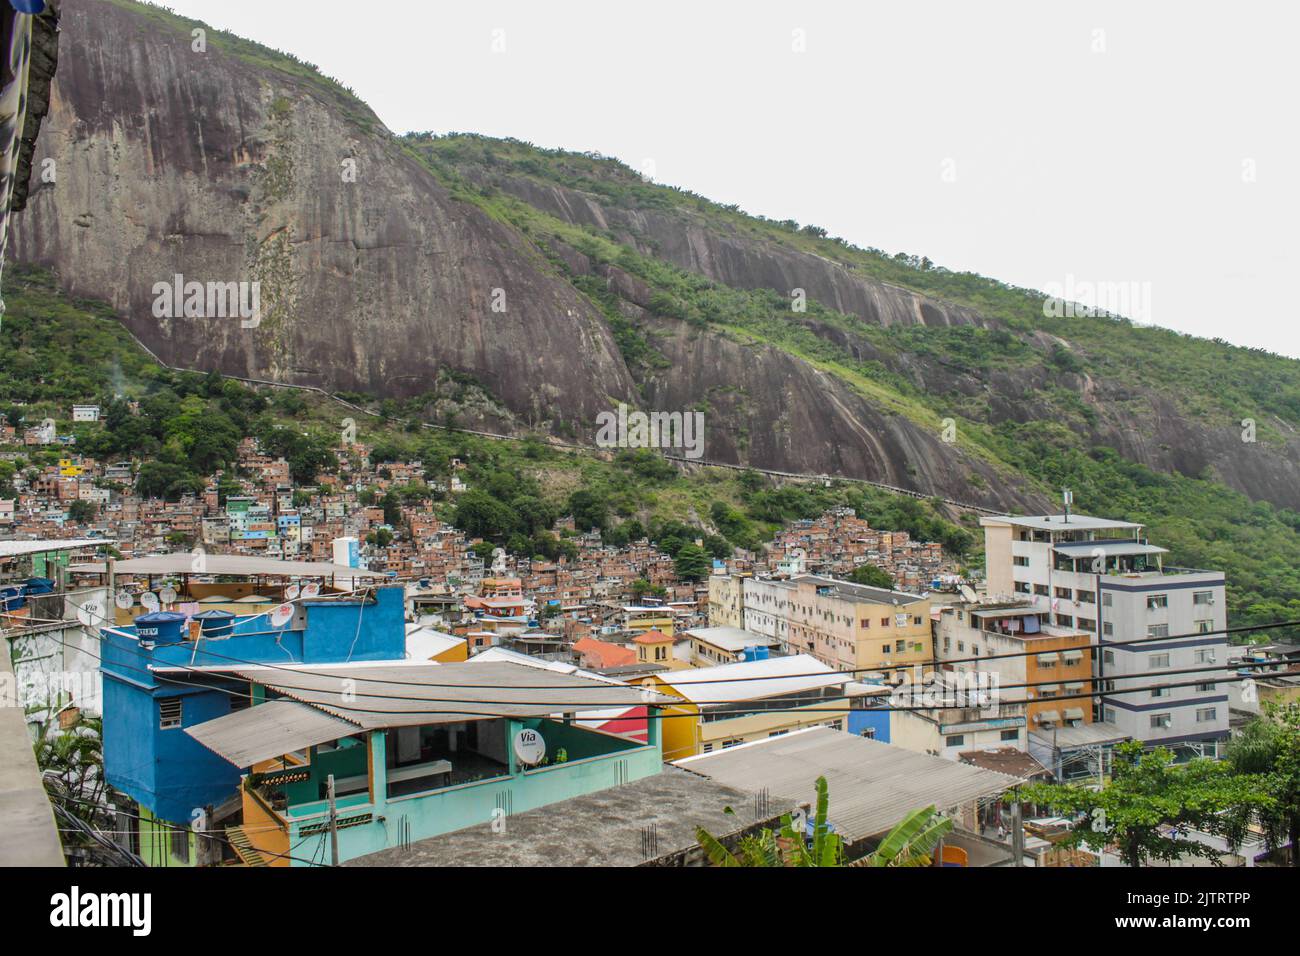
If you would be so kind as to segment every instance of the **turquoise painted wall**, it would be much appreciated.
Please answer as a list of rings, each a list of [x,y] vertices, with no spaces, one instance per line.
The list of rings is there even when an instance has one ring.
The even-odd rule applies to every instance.
[[[662,749],[657,741],[618,752],[569,761],[486,781],[481,781],[430,793],[381,801],[373,805],[363,796],[339,803],[339,815],[343,824],[338,833],[341,862],[400,844],[404,821],[414,841],[474,826],[491,826],[498,806],[509,816],[657,774],[662,770]],[[328,830],[304,836],[303,828],[326,823],[323,805],[295,807],[289,835],[295,858],[291,865],[306,865],[299,860],[329,860]],[[382,732],[369,736],[374,767],[383,768],[385,741]],[[347,827],[347,817],[370,813],[371,821]],[[509,740],[519,728],[535,721],[510,721]],[[548,733],[555,724],[541,730],[551,753],[553,748]],[[581,728],[564,727],[562,733],[585,734]],[[322,811],[304,819],[304,813],[318,809]]]

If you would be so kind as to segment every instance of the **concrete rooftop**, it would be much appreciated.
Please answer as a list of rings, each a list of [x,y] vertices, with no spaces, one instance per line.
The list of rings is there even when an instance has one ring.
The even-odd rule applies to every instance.
[[[703,826],[718,837],[794,808],[798,800],[768,797],[766,813],[759,815],[756,797],[667,764],[660,774],[505,818],[505,833],[494,833],[490,823],[415,842],[408,849],[392,848],[349,861],[346,866],[607,866],[636,866],[648,861],[642,850],[643,831],[654,825],[656,857],[694,846],[696,826]],[[723,812],[728,805],[737,811],[734,816]]]

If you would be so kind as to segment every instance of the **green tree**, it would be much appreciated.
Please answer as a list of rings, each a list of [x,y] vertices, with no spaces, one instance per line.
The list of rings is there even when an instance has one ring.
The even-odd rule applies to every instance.
[[[934,805],[911,812],[884,837],[876,849],[863,864],[874,867],[908,867],[929,866],[932,862],[931,856],[943,838],[953,827],[952,820],[940,815]]]
[[[888,589],[893,589],[895,579],[882,569],[874,565],[864,564],[854,569],[848,576],[848,580],[859,584]]]
[[[1264,834],[1266,847],[1271,852],[1285,846],[1290,846],[1290,865],[1300,868],[1300,703],[1265,704],[1263,713],[1246,725],[1241,734],[1228,743],[1226,759],[1239,774],[1257,774],[1272,803],[1257,808],[1256,814]]]
[[[455,527],[469,536],[501,541],[518,528],[518,517],[511,508],[484,491],[472,489],[464,492],[459,496],[453,518]]]
[[[1173,861],[1189,854],[1218,863],[1221,851],[1188,838],[1192,830],[1223,837],[1231,847],[1241,843],[1250,814],[1272,803],[1256,776],[1236,774],[1228,763],[1200,758],[1183,765],[1174,765],[1172,752],[1161,746],[1146,754],[1141,743],[1130,741],[1116,747],[1113,778],[1102,790],[1074,784],[1033,784],[1019,789],[1020,799],[1078,819],[1062,845],[1085,846],[1097,851],[1114,844],[1126,865],[1137,868],[1152,860]]]
[[[738,840],[735,851],[730,850],[705,828],[699,826],[696,831],[697,840],[715,867],[838,867],[843,865],[844,848],[842,838],[831,830],[829,822],[829,801],[827,780],[820,776],[815,783],[816,803],[811,844],[802,828],[796,833],[794,816],[788,812],[781,817],[779,831],[766,828]],[[728,806],[723,812],[734,816],[734,810]]]
[[[698,545],[686,544],[679,550],[674,561],[674,570],[678,577],[684,580],[693,580],[697,581],[705,577],[711,572],[712,562],[708,553]]]

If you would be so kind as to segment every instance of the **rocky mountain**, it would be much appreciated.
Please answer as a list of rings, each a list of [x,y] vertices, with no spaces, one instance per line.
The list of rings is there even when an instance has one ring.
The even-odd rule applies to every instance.
[[[706,411],[706,458],[779,469],[867,478],[992,508],[1045,508],[1063,481],[1088,487],[1096,510],[1117,511],[1161,475],[1300,509],[1300,362],[1099,317],[1052,320],[1038,294],[837,241],[815,228],[763,220],[645,180],[615,161],[469,136],[395,136],[350,92],[294,58],[128,0],[63,0],[59,65],[35,161],[54,158],[57,178],[31,184],[27,208],[14,219],[11,255],[54,270],[67,292],[109,301],[135,336],[169,365],[416,402],[447,374],[475,386],[457,421],[480,428],[549,432],[591,442],[597,415],[621,401],[645,409]],[[187,282],[259,282],[260,319],[157,317],[157,286],[180,274]]]

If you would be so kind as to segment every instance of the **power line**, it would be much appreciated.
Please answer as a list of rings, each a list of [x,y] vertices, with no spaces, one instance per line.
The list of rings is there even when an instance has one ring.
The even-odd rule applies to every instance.
[[[1203,679],[1183,682],[1145,685],[1132,688],[1085,692],[1051,697],[964,704],[938,703],[906,706],[886,705],[859,709],[874,712],[912,712],[954,709],[985,709],[989,706],[1032,704],[1110,697],[1159,689],[1173,689],[1204,684]],[[200,684],[160,675],[156,671],[122,665],[126,669],[149,674],[157,680],[180,686],[198,687],[254,702],[258,699],[252,694],[212,684]],[[431,698],[375,694],[357,694],[362,697],[424,703],[466,703],[507,706],[537,703],[533,701],[512,701],[484,700],[468,702],[453,698]],[[410,710],[382,710],[374,708],[348,706],[344,704],[299,701],[329,712],[411,717],[414,712]],[[752,713],[833,713],[843,716],[845,711],[857,709],[846,705],[828,708],[811,706],[755,709]],[[621,706],[631,709],[641,704],[612,701],[568,702],[546,701],[546,705],[562,712],[564,707],[577,706],[594,709],[610,709]],[[490,719],[506,718],[510,715],[492,711],[479,711],[461,707],[455,707],[444,712],[471,717]],[[646,713],[645,720],[659,720],[704,716],[697,713]],[[681,702],[652,706],[663,709],[679,709],[684,705],[696,706],[693,702],[683,698]],[[1215,667],[1165,671],[1165,675],[1221,669]],[[179,669],[193,672],[203,676],[214,672],[175,664]],[[755,698],[728,701],[708,702],[723,704],[754,704]],[[1232,683],[1250,678],[1239,675],[1235,678],[1220,678],[1214,683]],[[731,715],[736,717],[751,713],[742,709]],[[288,689],[309,690],[317,689],[279,685]],[[758,698],[758,700],[785,700],[790,698]],[[1155,672],[1125,677],[1154,676]],[[97,659],[103,660],[89,651],[82,651]],[[440,712],[432,709],[426,713],[435,714]],[[554,686],[540,685],[554,691]],[[368,728],[358,727],[358,733]]]

